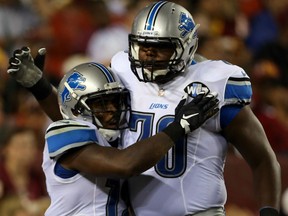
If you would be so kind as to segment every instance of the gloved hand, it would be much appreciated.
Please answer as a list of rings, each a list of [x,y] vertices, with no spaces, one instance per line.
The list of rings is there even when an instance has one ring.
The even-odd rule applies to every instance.
[[[46,53],[46,49],[44,48],[39,49],[38,52],[37,56],[35,58],[35,62],[31,54],[31,51],[29,47],[23,47],[14,51],[13,56],[13,57],[10,58],[9,62],[9,66],[7,70],[8,74],[12,77],[21,85],[26,88],[30,88],[32,87],[42,78],[45,59]]]
[[[186,134],[196,129],[202,125],[205,121],[216,114],[219,110],[218,106],[219,102],[217,98],[217,93],[213,92],[206,95],[204,92],[200,92],[191,102],[186,103],[189,100],[188,95],[184,95],[182,99],[177,106],[175,110],[175,120],[173,121],[180,123],[180,124],[185,131],[185,135]],[[184,104],[187,103],[186,105]]]

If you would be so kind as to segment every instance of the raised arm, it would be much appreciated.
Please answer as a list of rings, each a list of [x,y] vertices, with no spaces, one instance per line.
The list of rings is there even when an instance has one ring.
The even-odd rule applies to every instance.
[[[8,74],[14,79],[23,87],[30,91],[36,99],[42,108],[52,121],[60,120],[62,117],[58,107],[57,96],[57,91],[55,87],[51,85],[47,79],[43,74],[43,70],[44,66],[46,51],[44,48],[38,50],[38,53],[34,60],[28,47],[24,47],[20,49],[15,50],[13,55],[10,59],[9,64],[10,64],[7,70]]]
[[[48,116],[52,121],[56,121],[62,119],[62,116],[59,109],[58,108],[57,103],[58,105],[57,96],[57,90],[56,88],[52,86],[52,90],[49,95],[41,100],[36,98],[34,94],[32,93],[37,100],[41,107]],[[48,79],[47,82],[49,82]]]

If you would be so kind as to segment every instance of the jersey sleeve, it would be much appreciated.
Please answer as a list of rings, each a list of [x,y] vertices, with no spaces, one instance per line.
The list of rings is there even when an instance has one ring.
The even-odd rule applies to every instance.
[[[98,144],[98,139],[94,128],[86,124],[72,120],[61,120],[51,124],[48,128],[46,132],[45,139],[48,147],[49,157],[52,159],[61,155],[68,150],[79,147],[84,146],[93,142],[97,142]]]
[[[243,106],[251,103],[252,91],[250,79],[247,74],[243,71],[240,71],[230,76],[225,87],[224,102],[225,105],[241,105]]]
[[[252,93],[252,91],[250,79],[246,73],[242,70],[238,71],[231,76],[230,76],[228,80],[225,88],[224,99],[224,104],[222,107],[220,112],[221,116],[220,120],[221,128],[224,128],[231,122],[241,109],[244,106],[251,103]]]

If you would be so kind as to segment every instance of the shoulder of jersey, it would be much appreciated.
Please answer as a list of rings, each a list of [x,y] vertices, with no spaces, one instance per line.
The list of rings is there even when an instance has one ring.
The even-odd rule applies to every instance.
[[[92,142],[97,142],[98,140],[95,130],[95,127],[84,122],[83,123],[78,121],[72,120],[61,120],[51,124],[47,129],[45,137],[50,157],[53,158],[60,155],[64,152],[70,149],[75,148],[86,145]]]
[[[228,77],[236,75],[238,77],[248,77],[248,76],[244,70],[240,67],[221,60],[207,60],[194,64],[188,69],[197,72],[198,76],[208,80],[213,79],[219,80],[224,79]]]
[[[111,60],[111,66],[112,70],[116,70],[117,72],[126,71],[128,69],[130,69],[130,64],[128,56],[128,52],[126,51],[120,51],[113,56]]]
[[[53,122],[50,124],[46,132],[46,134],[49,130],[54,129],[59,127],[63,128],[68,127],[89,127],[93,126],[88,124],[90,123],[86,122],[83,122],[75,120],[69,120],[63,119],[65,120],[61,120]]]

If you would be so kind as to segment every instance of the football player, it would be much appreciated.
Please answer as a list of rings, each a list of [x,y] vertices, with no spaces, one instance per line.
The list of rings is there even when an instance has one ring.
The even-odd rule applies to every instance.
[[[127,115],[130,114],[129,93],[109,68],[97,63],[90,62],[79,65],[68,71],[61,81],[58,88],[58,99],[60,111],[64,120],[55,121],[47,128],[45,139],[46,141],[42,166],[46,177],[46,185],[51,200],[51,204],[44,215],[127,215],[126,205],[121,197],[121,187],[125,178],[139,174],[157,163],[174,144],[177,140],[198,127],[209,118],[218,112],[216,95],[211,94],[205,95],[204,93],[190,103],[183,106],[183,99],[176,111],[179,117],[161,132],[151,138],[140,141],[125,149],[121,149],[119,142],[120,131],[128,127]],[[28,47],[17,51],[12,61],[14,72],[27,65],[27,61],[32,59]]]
[[[129,52],[119,52],[112,58],[111,63],[112,70],[116,72],[131,95],[131,105],[130,130],[126,130],[123,135],[124,147],[132,146],[135,141],[144,139],[160,131],[174,119],[174,110],[184,93],[187,102],[202,93],[217,92],[220,103],[220,112],[207,121],[199,128],[191,133],[181,140],[182,145],[176,145],[153,167],[140,175],[129,179],[130,194],[132,205],[137,215],[161,216],[166,215],[225,215],[224,207],[227,197],[223,174],[228,144],[231,143],[240,153],[250,166],[254,176],[256,196],[259,203],[260,215],[278,215],[281,185],[280,167],[275,155],[271,148],[261,125],[249,106],[252,94],[250,79],[242,68],[223,61],[215,61],[202,59],[198,62],[195,54],[198,42],[197,31],[199,25],[195,24],[191,14],[184,8],[172,2],[160,1],[143,8],[135,18],[129,38]],[[46,90],[37,86],[44,79],[41,77],[39,82],[33,85],[47,93],[44,100],[38,100],[41,104],[52,95],[48,83]],[[53,117],[53,111],[49,110],[50,114]],[[17,80],[21,83],[21,78]]]
[[[130,197],[136,215],[164,216],[185,215],[225,215],[224,207],[227,197],[223,173],[229,142],[238,150],[250,166],[254,176],[256,196],[259,203],[260,215],[278,215],[281,186],[280,173],[280,167],[278,162],[261,125],[251,110],[249,105],[252,94],[250,79],[243,69],[224,61],[218,61],[206,60],[197,62],[194,56],[198,44],[197,31],[199,25],[195,23],[190,13],[183,7],[174,3],[165,1],[160,1],[151,4],[140,11],[134,20],[129,38],[129,52],[120,52],[113,57],[111,63],[112,70],[116,72],[131,95],[131,119],[130,130],[124,134],[125,146],[129,146],[137,140],[146,139],[150,134],[155,134],[172,121],[173,111],[184,92],[194,99],[201,92],[217,92],[220,103],[220,112],[214,117],[210,119],[198,129],[188,134],[182,141],[184,145],[176,146],[159,162],[154,167],[139,175],[129,179]]]

